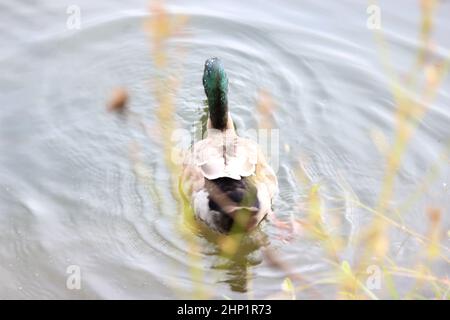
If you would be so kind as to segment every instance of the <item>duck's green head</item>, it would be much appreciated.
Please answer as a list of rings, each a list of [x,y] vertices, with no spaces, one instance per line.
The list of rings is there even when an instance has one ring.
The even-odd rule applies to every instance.
[[[227,127],[228,111],[228,79],[220,59],[214,57],[206,60],[204,69],[203,80],[203,84],[206,96],[207,96],[210,119],[211,119],[211,124],[213,128],[222,130]]]

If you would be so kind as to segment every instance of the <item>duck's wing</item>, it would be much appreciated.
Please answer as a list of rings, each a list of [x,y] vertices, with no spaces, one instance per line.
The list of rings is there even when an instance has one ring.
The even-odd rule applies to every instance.
[[[191,150],[187,150],[185,154],[182,172],[181,176],[182,188],[184,194],[189,197],[194,193],[199,191],[203,189],[205,184],[205,181],[203,173],[199,167],[195,163],[195,158],[194,154]]]
[[[258,159],[255,172],[257,185],[264,185],[264,187],[267,191],[269,197],[272,199],[278,191],[278,182],[277,177],[274,171],[267,161],[262,151],[258,147],[258,154],[257,159]]]
[[[228,131],[212,134],[208,134],[207,138],[197,143],[193,146],[191,159],[194,165],[198,167],[205,178],[212,180],[223,177],[228,177],[237,180],[255,174],[258,156],[258,151],[256,143],[248,139],[242,138]]]

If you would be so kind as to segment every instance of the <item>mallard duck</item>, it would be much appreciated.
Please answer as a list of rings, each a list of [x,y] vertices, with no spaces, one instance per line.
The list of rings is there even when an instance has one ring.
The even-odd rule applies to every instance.
[[[231,116],[228,110],[228,78],[221,61],[217,58],[209,58],[205,63],[203,77],[203,85],[207,99],[209,116],[207,123],[207,130],[205,138],[197,142],[186,152],[181,179],[182,191],[190,202],[196,218],[213,230],[223,233],[227,233],[233,230],[249,231],[255,228],[271,211],[272,200],[278,188],[277,178],[273,170],[266,161],[256,142],[238,136]]]

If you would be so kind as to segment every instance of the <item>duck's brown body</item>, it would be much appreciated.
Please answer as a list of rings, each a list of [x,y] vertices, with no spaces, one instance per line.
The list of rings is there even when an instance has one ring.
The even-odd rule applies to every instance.
[[[186,154],[182,179],[183,183],[183,190],[190,200],[197,218],[205,223],[210,227],[220,232],[229,232],[233,226],[240,229],[250,230],[257,226],[266,215],[270,212],[272,199],[277,190],[277,178],[254,141],[237,136],[233,128],[231,117],[229,117],[229,126],[223,131],[213,129],[208,124],[208,133],[206,138],[196,143]],[[241,225],[234,224],[239,219]]]

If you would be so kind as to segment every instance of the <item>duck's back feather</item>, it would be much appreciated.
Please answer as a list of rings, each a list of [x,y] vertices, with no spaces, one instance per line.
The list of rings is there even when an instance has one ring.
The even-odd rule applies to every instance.
[[[226,130],[222,131],[209,129],[207,137],[203,140],[196,143],[192,149],[192,157],[189,159],[193,162],[192,164],[199,167],[205,178],[212,180],[224,177],[239,180],[243,177],[249,176],[255,173],[258,156],[257,144],[254,141],[237,136],[233,130]]]

